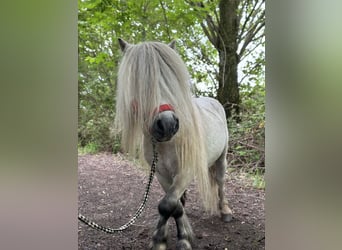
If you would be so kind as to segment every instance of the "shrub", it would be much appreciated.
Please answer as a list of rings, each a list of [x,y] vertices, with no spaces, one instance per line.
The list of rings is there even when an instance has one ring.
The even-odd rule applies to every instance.
[[[228,153],[228,161],[230,167],[246,168],[250,170],[260,169],[257,171],[264,171],[265,163],[265,152],[264,148],[265,144],[265,86],[262,84],[257,84],[253,86],[247,85],[241,85],[241,105],[239,118],[241,119],[236,119],[234,114],[228,121],[230,136],[230,145]],[[239,122],[235,121],[239,120]]]

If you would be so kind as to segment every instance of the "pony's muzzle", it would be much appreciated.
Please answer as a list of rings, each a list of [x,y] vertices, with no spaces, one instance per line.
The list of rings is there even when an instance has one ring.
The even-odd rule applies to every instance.
[[[155,119],[152,125],[151,132],[151,134],[157,141],[162,142],[169,141],[177,132],[179,128],[179,120],[174,114],[174,112],[170,111],[165,111],[163,112],[158,114]]]

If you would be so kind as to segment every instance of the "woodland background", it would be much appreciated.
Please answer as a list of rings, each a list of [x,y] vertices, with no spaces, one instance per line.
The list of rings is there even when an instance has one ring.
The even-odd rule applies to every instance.
[[[230,134],[230,146],[228,158],[230,167],[247,170],[254,173],[264,173],[265,157],[264,147],[265,141],[265,6],[265,0],[168,0],[78,0],[78,68],[78,137],[80,153],[93,153],[101,151],[109,151],[115,153],[120,151],[120,139],[112,136],[111,130],[115,115],[115,97],[117,69],[122,55],[116,40],[120,37],[131,43],[153,40],[168,43],[175,39],[177,50],[185,62],[189,70],[196,95],[211,96],[218,99],[225,107]]]

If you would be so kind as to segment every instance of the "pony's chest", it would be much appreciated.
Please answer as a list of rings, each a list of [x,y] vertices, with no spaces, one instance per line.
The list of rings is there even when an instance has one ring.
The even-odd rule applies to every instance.
[[[176,175],[178,167],[178,163],[175,155],[174,157],[167,155],[163,154],[165,155],[160,155],[160,157],[157,165],[157,169],[156,169],[159,174],[165,176],[169,176],[173,177]]]
[[[166,142],[167,143],[161,143],[157,146],[158,156],[158,162],[156,167],[156,171],[161,175],[166,176],[172,176],[172,177],[176,175],[178,167],[178,163],[177,156],[175,150],[174,144]],[[146,161],[150,164],[151,164],[153,156],[153,152],[152,147],[148,142],[149,141],[145,140],[144,147],[144,154]]]

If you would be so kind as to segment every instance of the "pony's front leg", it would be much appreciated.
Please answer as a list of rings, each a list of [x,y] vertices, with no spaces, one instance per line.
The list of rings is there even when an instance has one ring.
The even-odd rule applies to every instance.
[[[153,234],[149,249],[154,250],[165,250],[167,245],[166,246],[167,242],[168,226],[167,220],[165,217],[161,216],[158,222],[157,227]]]
[[[167,235],[167,222],[170,216],[174,217],[176,223],[177,229],[177,235],[178,241],[176,245],[177,250],[191,250],[192,248],[190,243],[193,238],[193,233],[189,222],[180,199],[176,200],[166,194],[159,204],[158,209],[160,214],[160,218],[156,229],[153,235],[151,244],[150,249],[157,250],[166,249]]]
[[[177,207],[175,211],[174,211],[172,215],[174,218],[176,223],[177,229],[177,235],[178,241],[176,247],[179,250],[191,250],[192,248],[190,243],[193,239],[193,232],[190,224],[185,212],[183,203],[179,201],[178,202]]]
[[[166,194],[162,200],[160,202],[158,206],[158,209],[160,216],[156,229],[154,232],[152,237],[152,241],[150,245],[150,249],[153,250],[162,250],[166,249],[167,238],[168,232],[168,220],[173,213],[176,209],[177,205],[177,200],[167,194]]]
[[[164,189],[167,190],[166,194],[160,202],[158,206],[158,209],[160,216],[157,227],[153,235],[151,244],[149,249],[166,249],[167,233],[167,222],[170,217],[174,217],[176,221],[178,234],[177,250],[191,250],[190,241],[192,237],[192,231],[190,225],[186,216],[184,212],[184,209],[180,199],[192,179],[190,176],[178,174],[173,180],[171,186],[167,189],[165,183],[161,183]]]

